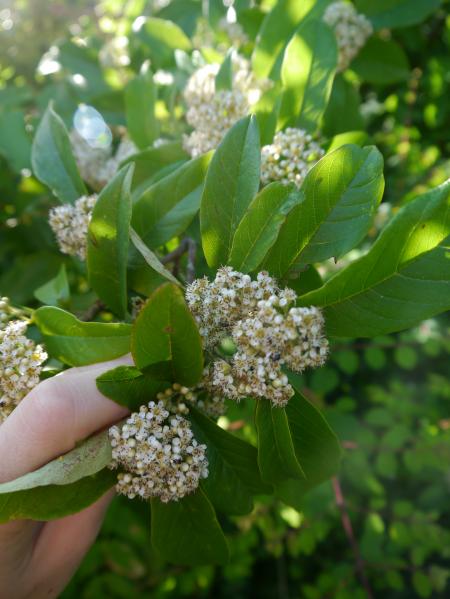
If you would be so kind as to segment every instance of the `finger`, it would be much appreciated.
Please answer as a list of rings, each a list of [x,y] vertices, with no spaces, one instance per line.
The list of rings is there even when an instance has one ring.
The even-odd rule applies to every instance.
[[[73,449],[77,442],[110,425],[124,417],[128,412],[125,408],[106,398],[96,388],[96,378],[104,372],[122,364],[133,364],[130,355],[116,360],[94,365],[80,369],[75,368],[42,382],[25,397],[19,405],[0,427],[0,482],[8,481],[34,470],[54,458]]]
[[[110,491],[88,508],[81,512],[46,524],[41,533],[35,546],[32,558],[29,564],[29,571],[33,573],[26,595],[36,599],[57,597],[67,584],[74,572],[78,567],[85,554],[95,540],[107,509],[114,495],[114,491]]]

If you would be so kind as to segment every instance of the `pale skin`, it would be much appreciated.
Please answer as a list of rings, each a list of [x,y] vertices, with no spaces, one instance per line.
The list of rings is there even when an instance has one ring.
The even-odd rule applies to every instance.
[[[98,431],[107,428],[127,415],[127,410],[100,394],[96,387],[95,379],[102,373],[121,364],[131,364],[131,358],[125,357],[115,361],[72,369],[40,383],[19,405],[0,427],[0,482],[5,482],[32,471],[72,449],[76,443]],[[96,537],[108,506],[114,494],[112,490],[90,507],[77,514],[49,522],[15,521],[0,525],[0,599],[50,599],[58,596],[67,584]]]

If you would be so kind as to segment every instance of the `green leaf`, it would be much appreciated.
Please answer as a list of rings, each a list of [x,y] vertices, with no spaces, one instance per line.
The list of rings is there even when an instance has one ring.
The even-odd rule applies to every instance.
[[[450,265],[448,245],[448,236],[450,232],[449,204],[450,192],[450,183],[447,182],[404,206],[389,223],[368,253],[331,278],[323,287],[304,296],[300,300],[302,305],[324,306],[328,334],[341,337],[370,337],[409,328],[423,320],[450,308]]]
[[[202,194],[203,190],[202,187],[198,187],[184,198],[170,211],[163,216],[155,225],[152,230],[148,233],[147,237],[151,242],[151,247],[156,248],[165,244],[175,237],[184,233],[198,213],[200,208]]]
[[[144,192],[133,208],[132,225],[137,233],[149,247],[156,247],[152,238],[158,224],[175,208],[189,196],[201,189],[212,154],[210,153],[191,160],[167,176],[153,184]]]
[[[29,169],[31,165],[31,142],[25,127],[25,112],[17,110],[8,110],[0,113],[0,154],[5,157],[13,170],[19,173],[25,168]]]
[[[94,206],[89,226],[88,239],[87,264],[89,283],[101,300],[105,302],[120,318],[124,318],[127,311],[127,267],[130,223],[131,217],[131,184],[133,173],[133,164],[122,168],[100,194]]]
[[[289,125],[301,128],[313,133],[318,129],[329,100],[337,64],[338,53],[335,35],[326,24],[319,20],[313,20],[307,19],[297,30],[286,48],[281,69],[281,77],[284,90],[278,123],[279,130]]]
[[[152,17],[145,17],[139,16],[133,25],[133,32],[138,39],[145,45],[147,51],[146,54],[150,56],[152,64],[156,68],[162,68],[174,64],[174,52],[176,49],[187,51],[191,50],[192,46],[190,40],[180,28],[174,23],[168,20]]]
[[[344,146],[325,156],[312,168],[306,177],[301,189],[304,200],[291,211],[282,227],[277,241],[270,251],[263,265],[274,277],[282,278],[295,266],[325,260],[331,257],[339,258],[358,244],[370,227],[374,213],[381,199],[384,187],[382,155],[375,147],[360,148],[352,145]]]
[[[255,48],[252,57],[253,72],[259,77],[268,77],[276,68],[277,61],[300,23],[307,15],[312,18],[321,14],[330,0],[302,0],[279,0],[265,18],[257,38]]]
[[[351,144],[356,145],[361,147],[367,142],[368,138],[368,134],[364,131],[349,131],[345,133],[340,133],[333,137],[328,148],[327,153],[330,153],[342,146]]]
[[[376,30],[386,28],[391,29],[401,27],[407,27],[421,22],[440,7],[442,0],[377,0],[377,3],[372,0],[356,0],[355,3],[358,11],[362,12],[368,16]]]
[[[23,305],[34,302],[33,291],[47,282],[51,278],[56,276],[63,262],[62,256],[46,251],[41,250],[32,254],[18,255],[9,266],[8,270],[0,275],[0,285],[1,293],[8,296],[14,303]]]
[[[241,119],[226,134],[213,157],[207,173],[202,199],[200,213],[203,249],[208,263],[210,267],[216,267],[226,263],[230,252],[234,233],[259,187],[260,169],[260,151],[258,127],[256,118],[252,116]]]
[[[171,361],[171,372],[173,381],[189,387],[195,385],[201,377],[203,369],[203,363],[202,342],[195,321],[184,300],[183,294],[177,286],[167,283],[154,292],[140,312],[133,326],[132,343],[132,352],[135,364],[141,370],[153,364]]]
[[[126,407],[132,412],[138,411],[140,406],[146,404],[150,401],[154,400],[158,393],[170,387],[170,383],[157,380],[151,375],[140,372],[137,368],[130,366],[119,366],[100,375],[96,380],[96,384],[99,391],[104,395],[117,403]]]
[[[191,566],[207,564],[225,564],[229,558],[229,549],[224,535],[218,522],[213,507],[200,487],[194,494],[189,495],[178,501],[163,503],[158,499],[151,499],[151,539],[153,547],[165,560],[178,565],[187,565]]]
[[[375,37],[371,37],[351,64],[351,69],[359,76],[362,81],[378,85],[387,85],[399,82],[406,81],[410,76],[410,67],[406,53],[401,46],[392,40],[385,40]]]
[[[37,470],[22,476],[12,481],[0,484],[0,495],[50,485],[65,485],[74,483],[83,478],[97,473],[110,464],[112,460],[112,454],[108,431],[104,431],[88,439],[74,449],[48,463]]]
[[[156,177],[165,172],[167,168],[177,168],[188,158],[188,154],[183,150],[181,141],[172,141],[163,144],[157,147],[153,147],[146,149],[131,156],[121,163],[121,167],[131,162],[135,163],[135,170],[133,178],[133,194],[140,198],[143,192],[147,190],[149,186],[153,184]]]
[[[27,490],[13,492],[0,495],[0,523],[16,520],[30,519],[40,521],[46,521],[61,518],[80,511],[92,504],[115,484],[117,475],[109,469],[105,469],[95,474],[81,479],[71,484],[42,486]]]
[[[70,291],[65,264],[62,264],[60,269],[57,275],[49,281],[35,290],[34,295],[41,303],[54,306],[66,303],[70,297]]]
[[[281,104],[282,97],[280,84],[274,84],[271,88],[264,92],[258,102],[253,106],[252,110],[257,119],[261,138],[261,145],[271,144],[276,131]]]
[[[158,122],[155,115],[155,106],[157,98],[157,92],[156,87],[153,81],[153,74],[147,61],[142,67],[139,74],[129,81],[126,87],[125,94],[125,105],[127,128],[130,137],[139,148],[145,148],[151,145],[158,135]]]
[[[50,105],[47,109],[38,127],[32,146],[32,167],[37,178],[51,189],[62,203],[73,203],[80,197],[86,194],[86,188],[79,174],[72,152],[69,137],[65,126],[63,122]]]
[[[180,282],[174,277],[170,271],[166,269],[156,256],[145,244],[142,240],[132,228],[130,231],[130,237],[133,244],[145,261],[152,269],[154,271],[169,281],[177,285],[181,286]]]
[[[79,366],[114,359],[125,354],[130,351],[130,344],[131,326],[127,324],[86,322],[79,321],[75,316],[59,308],[53,307],[41,307],[34,314],[34,320],[43,334],[46,348],[51,356],[71,366]]]
[[[258,401],[256,423],[258,435],[258,459],[263,479],[269,482],[270,478],[275,485],[275,493],[288,503],[293,503],[295,497],[297,501],[308,491],[334,475],[338,471],[341,455],[341,448],[335,435],[320,412],[297,391],[284,409],[273,407],[265,400]]]
[[[296,453],[285,409],[277,407],[272,407],[268,400],[263,399],[257,401],[256,416],[256,425],[258,433],[258,462],[263,480],[268,483],[276,484],[287,478],[303,479],[305,476]]]
[[[203,488],[214,506],[220,512],[238,515],[249,513],[253,506],[253,495],[270,492],[270,488],[262,482],[257,463],[257,450],[246,442],[225,431],[207,417],[191,406],[189,418],[192,422],[194,435],[196,440],[207,445],[207,456],[209,464],[209,476],[202,484]]]
[[[241,221],[234,235],[228,263],[239,271],[245,273],[255,271],[275,242],[282,226],[290,210],[301,201],[302,197],[294,184],[287,186],[276,182],[267,186],[255,197]]]
[[[346,80],[342,74],[337,74],[334,80],[328,104],[323,117],[323,121],[322,130],[325,135],[332,136],[350,131],[364,129],[365,123],[360,111],[361,100],[358,88],[355,83]],[[351,140],[346,143],[353,143]]]
[[[227,53],[227,54],[216,76],[215,81],[215,87],[216,91],[225,90],[232,90],[233,84],[233,65],[232,61],[233,55],[233,49]]]

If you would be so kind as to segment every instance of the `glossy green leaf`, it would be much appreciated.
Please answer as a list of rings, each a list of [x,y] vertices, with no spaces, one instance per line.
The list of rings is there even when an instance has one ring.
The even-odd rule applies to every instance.
[[[333,137],[327,150],[327,153],[330,153],[342,146],[351,144],[356,145],[361,147],[367,142],[368,138],[368,134],[364,131],[349,131],[345,133],[340,133]]]
[[[140,148],[145,148],[151,145],[158,135],[158,122],[155,115],[155,106],[157,98],[157,92],[156,87],[153,81],[153,74],[147,61],[141,69],[140,73],[130,80],[126,87],[125,94],[125,108],[128,133],[136,145]]]
[[[441,5],[441,0],[377,0],[377,3],[372,0],[355,0],[357,10],[367,15],[377,30],[385,28],[391,29],[401,27],[407,27],[421,22]]]
[[[173,284],[167,283],[154,292],[140,312],[133,326],[132,345],[132,352],[135,364],[141,370],[153,364],[170,361],[171,365],[172,382],[176,382],[189,387],[195,385],[201,377],[203,369],[202,341],[194,319],[185,302],[182,291]]]
[[[241,221],[234,235],[228,263],[241,272],[251,272],[257,268],[275,242],[286,217],[292,208],[301,201],[302,197],[294,184],[287,186],[277,182],[267,186],[255,197]]]
[[[169,212],[162,217],[156,224],[153,229],[149,232],[148,237],[151,241],[152,247],[159,247],[185,232],[198,213],[200,208],[202,194],[203,190],[202,187],[198,187],[184,198]]]
[[[49,187],[62,203],[73,203],[81,196],[86,194],[86,188],[79,174],[72,152],[69,137],[65,126],[63,122],[50,105],[47,109],[38,127],[32,146],[32,165],[34,173],[39,180]]]
[[[30,519],[40,521],[46,521],[61,518],[80,511],[92,504],[115,484],[117,475],[109,469],[105,469],[93,475],[85,477],[71,484],[44,486],[0,495],[0,523],[16,520]]]
[[[137,233],[149,247],[155,247],[152,241],[152,237],[155,227],[174,209],[189,196],[201,189],[212,154],[210,153],[194,159],[183,165],[167,176],[153,184],[144,192],[133,208],[132,225]]]
[[[133,173],[133,165],[127,165],[121,169],[107,186],[101,192],[94,206],[91,220],[89,225],[87,259],[88,276],[90,284],[101,300],[108,306],[120,317],[124,319],[127,309],[127,267],[130,223],[131,217],[131,184]]]
[[[145,17],[139,16],[133,25],[133,34],[146,46],[147,52],[150,56],[152,64],[157,68],[165,67],[174,63],[174,51],[178,49],[188,51],[191,49],[191,42],[180,27],[171,21],[154,17]]]
[[[404,206],[389,223],[368,253],[331,278],[323,287],[304,296],[301,300],[302,305],[323,306],[329,335],[347,337],[370,337],[411,327],[423,320],[450,308],[450,264],[448,244],[450,231],[450,183],[447,182]]]
[[[70,291],[65,264],[63,264],[55,277],[38,288],[34,291],[34,295],[41,303],[54,306],[66,303],[69,299],[70,295]]]
[[[267,480],[271,478],[275,485],[276,495],[292,504],[292,493],[299,500],[304,493],[336,474],[340,464],[341,450],[338,440],[322,415],[313,405],[297,392],[284,409],[272,407],[264,400],[260,401],[257,408],[256,420],[259,442],[259,464],[263,477]],[[301,469],[303,476],[299,475],[296,462]],[[272,418],[275,413],[275,422]]]
[[[215,79],[215,87],[216,91],[223,90],[231,90],[233,86],[233,64],[232,60],[233,54],[233,49],[227,53],[227,55],[222,63],[218,72]]]
[[[328,104],[323,117],[322,132],[328,136],[332,136],[354,130],[359,130],[364,129],[365,123],[360,111],[361,97],[357,85],[353,82],[346,80],[342,74],[338,74],[334,80]]]
[[[158,393],[170,387],[170,383],[157,380],[151,375],[143,373],[136,368],[131,366],[119,366],[100,375],[96,380],[96,384],[99,391],[104,395],[117,403],[126,407],[132,412],[139,411],[140,406],[154,400]]]
[[[278,121],[278,128],[282,129],[287,126],[295,126],[314,133],[319,127],[330,97],[334,77],[337,65],[337,58],[338,54],[335,36],[328,26],[320,20],[307,19],[297,30],[287,46],[284,56],[281,69],[281,77],[284,91]]]
[[[276,484],[287,478],[296,478],[303,479],[305,475],[296,453],[285,409],[271,406],[268,400],[258,400],[256,411],[256,424],[258,435],[258,462],[262,477],[265,482],[272,484]]]
[[[253,506],[253,495],[270,492],[270,488],[262,482],[257,463],[257,450],[249,444],[224,430],[196,409],[191,407],[189,417],[192,422],[194,435],[198,442],[206,444],[209,467],[209,476],[202,484],[203,488],[214,506],[220,512],[239,515],[249,513]]]
[[[0,495],[51,485],[65,485],[74,483],[83,478],[97,473],[110,464],[112,460],[112,451],[107,430],[102,432],[82,442],[79,446],[32,472],[24,475],[12,481],[0,484]]]
[[[387,85],[407,80],[410,76],[410,67],[406,53],[400,45],[392,40],[386,40],[372,36],[367,42],[353,61],[350,68],[359,76],[362,81],[378,85]]]
[[[183,161],[187,160],[189,156],[182,148],[182,143],[178,141],[169,141],[157,147],[151,147],[132,155],[120,164],[123,166],[131,162],[135,163],[135,169],[133,179],[133,196],[138,200],[154,181],[158,177],[168,169],[181,167]]]
[[[262,146],[272,143],[277,127],[277,124],[280,111],[282,98],[281,89],[281,84],[279,83],[274,85],[264,92],[258,102],[253,106],[252,110],[257,119],[259,128]]]
[[[172,563],[179,565],[225,564],[229,557],[229,551],[226,539],[217,520],[213,507],[200,487],[194,494],[189,495],[178,501],[163,503],[158,499],[151,499],[151,540],[154,548],[162,558]]]
[[[213,156],[207,174],[202,198],[200,214],[203,249],[209,266],[216,267],[226,263],[230,252],[234,233],[252,200],[259,188],[260,170],[260,151],[258,125],[255,117],[245,117],[236,123],[227,133]]]
[[[34,314],[34,320],[44,337],[46,349],[50,355],[71,366],[79,366],[113,359],[128,353],[130,349],[131,326],[127,324],[86,322],[79,321],[75,316],[59,308],[53,307],[41,307]]]
[[[325,156],[312,168],[306,177],[301,189],[305,199],[291,211],[282,227],[277,241],[272,248],[264,263],[264,267],[277,277],[281,278],[295,265],[313,263],[333,257],[338,258],[357,245],[369,229],[376,209],[381,199],[384,187],[383,168],[383,160],[379,151],[374,147],[359,148],[348,144]]]
[[[307,15],[313,18],[320,15],[331,0],[306,0],[302,1],[296,0],[279,0],[265,18],[257,38],[255,48],[252,57],[253,70],[258,77],[267,77],[275,70],[277,61],[300,23]]]
[[[181,286],[180,282],[174,277],[170,271],[166,269],[156,256],[145,244],[132,228],[130,231],[130,237],[133,244],[140,254],[144,259],[148,266],[159,275],[171,282],[177,285]]]

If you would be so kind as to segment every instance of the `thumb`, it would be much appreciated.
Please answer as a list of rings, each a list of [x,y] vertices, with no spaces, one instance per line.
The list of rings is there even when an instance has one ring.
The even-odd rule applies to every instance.
[[[132,364],[131,356],[125,356],[117,360],[80,368],[73,368],[42,382],[27,395],[0,427],[0,482],[11,480],[32,471],[53,459],[73,449],[77,442],[114,423],[127,415],[128,410],[103,396],[96,387],[96,378],[104,372],[123,364]]]

